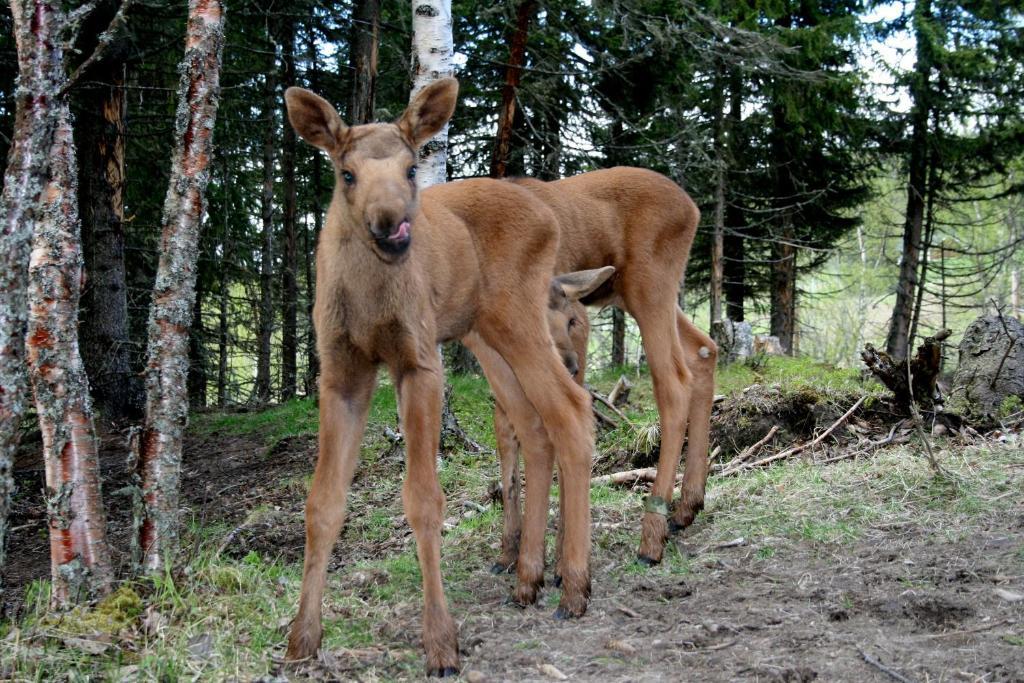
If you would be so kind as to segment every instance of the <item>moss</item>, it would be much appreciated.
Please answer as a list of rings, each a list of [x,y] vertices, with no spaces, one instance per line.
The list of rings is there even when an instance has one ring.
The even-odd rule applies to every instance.
[[[1010,395],[1005,398],[998,408],[998,417],[1002,419],[1018,413],[1024,410],[1024,401],[1019,395]]]
[[[116,591],[102,600],[94,608],[78,607],[58,618],[62,628],[77,633],[101,633],[116,634],[122,630],[132,626],[143,610],[143,600],[134,589],[127,585],[123,585]],[[51,620],[55,617],[50,617],[46,620]]]

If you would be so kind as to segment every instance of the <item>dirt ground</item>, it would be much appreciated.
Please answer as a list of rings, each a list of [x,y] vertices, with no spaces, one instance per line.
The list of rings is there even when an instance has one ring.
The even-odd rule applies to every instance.
[[[756,490],[741,483],[719,493],[713,486],[707,511],[690,530],[673,540],[663,566],[645,571],[634,563],[639,501],[594,506],[593,598],[586,617],[564,623],[551,618],[558,591],[548,587],[538,607],[522,609],[504,605],[514,578],[487,572],[496,552],[497,534],[458,547],[464,556],[445,558],[452,612],[458,623],[466,680],[691,681],[1024,681],[1024,454],[1003,446],[998,497],[985,489],[973,514],[959,502],[955,512],[901,506],[912,490],[890,492],[894,512],[857,524],[856,532],[824,541],[811,532],[772,535],[770,525],[736,537],[729,517],[749,494],[752,509],[774,519],[797,514],[765,497],[765,490],[789,501],[786,480],[761,482]],[[304,436],[284,441],[269,449],[254,439],[213,434],[189,439],[185,458],[184,501],[198,524],[248,522],[224,538],[226,553],[239,558],[256,550],[284,562],[301,562],[303,481],[315,459],[315,439]],[[420,677],[419,594],[379,606],[371,615],[372,645],[326,650],[316,664],[282,664],[283,638],[268,652],[270,679],[388,680]],[[397,457],[385,457],[360,469],[353,487],[353,508],[385,511],[396,531],[369,542],[364,518],[357,513],[350,519],[333,558],[331,583],[359,593],[359,584],[389,580],[352,574],[354,564],[407,551],[413,544],[397,496],[402,467]],[[16,616],[25,584],[48,573],[44,512],[38,493],[43,473],[26,458],[16,470],[19,490],[14,517],[7,614]],[[110,494],[127,480],[120,438],[111,434],[104,439],[104,473]],[[126,506],[114,506],[110,523],[115,547],[127,548]],[[327,622],[348,618],[328,596],[325,614]],[[881,473],[859,473],[869,483]],[[449,496],[449,512],[460,503]],[[258,507],[263,517],[248,514]]]

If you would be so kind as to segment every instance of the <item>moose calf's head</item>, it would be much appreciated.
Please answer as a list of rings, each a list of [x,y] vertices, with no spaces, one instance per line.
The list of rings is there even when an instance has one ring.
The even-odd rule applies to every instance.
[[[348,127],[341,119],[334,107],[324,99],[303,88],[291,87],[285,93],[289,119],[296,132],[311,144],[327,152],[335,168],[336,187],[329,215],[340,225],[327,225],[328,229],[340,230],[343,240],[356,240],[365,245],[379,258],[388,263],[399,262],[410,246],[417,199],[416,175],[417,150],[444,127],[454,111],[459,84],[454,78],[444,78],[432,83],[421,91],[395,123],[371,124]]]
[[[581,370],[582,360],[577,349],[584,347],[589,334],[589,323],[585,308],[580,300],[594,291],[613,275],[615,270],[614,266],[607,266],[602,268],[568,273],[557,276],[552,280],[549,291],[548,326],[557,351],[565,366],[573,377],[577,376]]]

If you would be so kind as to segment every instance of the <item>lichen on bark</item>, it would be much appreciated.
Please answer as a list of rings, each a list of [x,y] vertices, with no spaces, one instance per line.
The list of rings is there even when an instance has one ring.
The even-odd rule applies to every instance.
[[[112,575],[98,475],[98,462],[87,383],[78,347],[77,318],[82,272],[75,161],[62,41],[72,27],[60,5],[47,1],[17,0],[11,4],[19,62],[16,125],[13,151],[9,159],[3,199],[3,256],[11,268],[0,268],[0,447],[0,479],[4,479],[16,441],[24,394],[24,360],[27,356],[43,443],[52,567],[52,602],[57,606],[108,591]],[[0,481],[0,528],[5,522],[9,484]]]
[[[172,559],[177,549],[178,499],[183,431],[187,422],[188,339],[194,302],[200,228],[205,210],[205,191],[210,175],[209,166],[212,155],[212,139],[219,99],[219,77],[224,39],[224,11],[218,0],[190,0],[184,60],[180,63],[179,101],[175,122],[175,148],[163,213],[161,249],[148,325],[148,341],[146,422],[139,443],[138,469],[142,490],[142,517],[138,524],[142,569],[155,572]]]

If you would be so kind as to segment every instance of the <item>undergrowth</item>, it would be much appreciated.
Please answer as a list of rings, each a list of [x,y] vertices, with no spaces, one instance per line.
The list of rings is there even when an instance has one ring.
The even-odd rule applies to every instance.
[[[734,477],[710,479],[706,509],[691,529],[668,545],[662,565],[648,569],[634,562],[644,488],[592,487],[594,565],[603,567],[601,595],[615,597],[618,584],[640,573],[668,586],[684,579],[698,587],[723,546],[743,539],[759,562],[780,562],[796,550],[829,553],[895,525],[946,540],[969,534],[1011,510],[1021,486],[1020,452],[1011,445],[955,446],[937,439],[940,460],[954,478],[936,480],[917,446],[902,446],[825,467],[797,460]],[[291,674],[282,661],[288,624],[294,613],[301,581],[301,560],[285,561],[272,549],[233,556],[222,548],[234,524],[223,521],[200,524],[194,520],[184,528],[179,565],[154,578],[124,583],[112,597],[95,606],[61,614],[47,610],[48,582],[38,581],[28,587],[23,608],[15,621],[0,624],[0,680],[247,680]],[[324,615],[324,650],[355,668],[335,675],[368,679],[418,678],[423,670],[419,643],[420,571],[400,501],[401,465],[380,460],[382,425],[395,426],[394,393],[385,381],[375,397],[363,452],[368,479],[353,489],[346,535],[373,550],[365,560],[343,562],[329,573]],[[444,457],[440,475],[448,499],[441,561],[446,590],[455,619],[478,605],[481,585],[511,585],[512,577],[491,577],[486,570],[496,557],[501,530],[501,509],[487,498],[498,469],[493,454],[455,452]],[[317,414],[313,400],[300,399],[256,413],[195,415],[191,433],[207,438],[249,436],[272,445],[292,437],[316,434]],[[864,390],[859,375],[793,359],[772,359],[760,369],[733,366],[719,373],[719,393],[737,392],[752,382],[777,382],[794,391],[810,385],[846,391]],[[482,378],[455,378],[454,408],[469,436],[492,449],[491,400]],[[283,511],[238,511],[252,520],[299,514],[309,475],[298,473],[279,484],[293,506]],[[640,426],[656,422],[649,376],[636,374],[629,416]],[[620,374],[614,369],[591,375],[592,385],[605,394]],[[623,428],[602,435],[599,451],[638,435]],[[529,634],[507,634],[509,650],[537,648]],[[548,588],[541,601],[552,608],[559,592]],[[552,489],[551,514],[557,511],[557,489]]]

